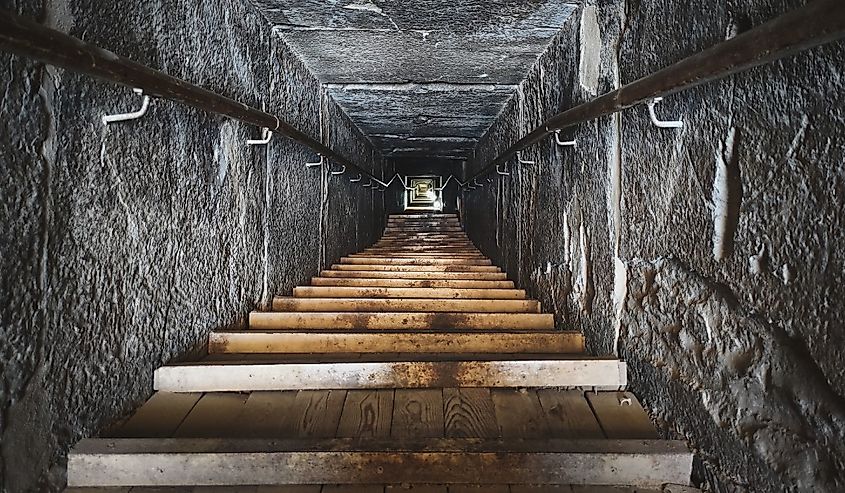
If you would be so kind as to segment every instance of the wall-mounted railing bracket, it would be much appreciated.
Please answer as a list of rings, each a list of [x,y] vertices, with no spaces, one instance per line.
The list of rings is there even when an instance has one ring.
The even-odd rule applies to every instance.
[[[102,120],[103,124],[106,125],[112,123],[135,120],[144,116],[149,108],[150,96],[144,94],[142,89],[136,88],[132,90],[142,98],[141,108],[137,111],[125,113],[109,115],[103,115]]]
[[[654,109],[655,105],[662,101],[664,99],[661,97],[655,97],[647,103],[648,108],[651,121],[656,126],[660,128],[682,128],[684,125],[683,121],[677,120],[660,120],[657,116]]]

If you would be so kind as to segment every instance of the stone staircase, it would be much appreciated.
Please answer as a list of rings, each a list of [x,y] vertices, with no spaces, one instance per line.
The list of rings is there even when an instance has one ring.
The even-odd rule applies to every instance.
[[[667,491],[667,484],[684,485],[689,481],[692,456],[682,442],[661,440],[635,396],[625,391],[627,370],[621,360],[585,356],[583,336],[579,332],[555,330],[554,320],[477,250],[461,229],[457,216],[449,214],[390,215],[384,236],[370,248],[344,258],[288,297],[274,298],[271,311],[251,313],[247,329],[212,332],[208,340],[208,355],[200,361],[165,366],[155,371],[155,393],[139,410],[101,437],[81,441],[68,456],[69,487],[110,487],[110,491],[149,491],[144,487],[181,486],[170,491],[249,491],[303,493],[412,491],[418,493],[596,491],[596,485],[622,485],[614,491]]]

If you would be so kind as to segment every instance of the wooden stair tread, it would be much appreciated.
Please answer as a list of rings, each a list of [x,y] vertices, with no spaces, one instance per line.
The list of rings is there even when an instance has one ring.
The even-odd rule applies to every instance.
[[[386,332],[376,333],[346,332],[278,332],[250,331],[246,332],[214,332],[209,337],[209,353],[328,353],[332,352],[347,353],[385,353],[408,352],[441,354],[448,353],[495,353],[500,354],[523,353],[578,353],[584,350],[583,336],[577,332],[486,332]]]
[[[504,280],[471,280],[449,279],[396,279],[374,278],[347,278],[315,277],[311,279],[311,286],[342,286],[365,287],[392,287],[425,288],[504,289],[514,289],[514,281]]]
[[[361,271],[372,271],[423,272],[501,272],[500,268],[496,266],[439,265],[400,265],[378,264],[333,264],[330,270]]]
[[[362,328],[373,329],[429,329],[450,328],[473,329],[554,329],[554,318],[552,314],[532,313],[481,313],[425,312],[250,312],[249,317],[249,327],[260,329],[350,329]]]
[[[436,272],[414,271],[407,272],[401,271],[381,271],[375,270],[371,271],[325,270],[320,272],[320,277],[327,278],[366,278],[371,279],[378,278],[401,279],[410,279],[423,280],[427,279],[452,280],[507,280],[507,274],[498,272]]]
[[[571,387],[617,389],[627,385],[625,364],[615,359],[566,359],[559,356],[555,359],[512,359],[457,361],[389,361],[377,362],[359,361],[344,363],[298,363],[207,361],[164,366],[154,371],[154,389],[177,392],[216,392],[264,390],[384,388],[476,387]]]
[[[540,313],[540,303],[535,300],[458,299],[424,299],[402,298],[311,298],[275,297],[272,303],[272,310],[277,311],[332,311],[336,312],[357,311],[375,312],[379,311],[404,312],[470,312],[517,313]]]
[[[526,294],[524,290],[510,289],[466,288],[432,288],[418,287],[414,288],[392,287],[366,287],[344,286],[302,286],[294,288],[294,296],[298,297],[383,298],[457,299],[526,299]]]

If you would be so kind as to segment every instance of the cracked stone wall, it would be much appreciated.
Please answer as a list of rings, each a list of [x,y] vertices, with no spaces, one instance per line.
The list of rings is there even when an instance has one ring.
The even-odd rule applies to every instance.
[[[694,480],[715,491],[842,491],[845,487],[845,370],[842,365],[845,308],[840,300],[845,284],[845,158],[845,44],[839,42],[673,96],[656,107],[659,117],[684,120],[683,129],[659,129],[651,125],[644,105],[562,132],[561,139],[577,139],[577,147],[558,147],[549,138],[522,154],[536,165],[509,165],[510,176],[463,197],[463,216],[472,238],[522,285],[556,312],[558,326],[584,330],[593,354],[618,354],[628,361],[631,385],[666,435],[686,438],[696,453]],[[589,2],[573,15],[475,151],[478,159],[467,168],[474,171],[548,116],[641,77],[803,4],[797,1],[767,0],[696,3],[649,0]]]
[[[63,486],[65,453],[79,438],[90,436],[137,405],[151,393],[154,368],[199,349],[210,329],[240,323],[251,308],[306,281],[325,263],[374,241],[382,226],[382,195],[302,164],[316,156],[299,144],[276,136],[268,146],[247,148],[245,140],[258,137],[260,129],[165,101],[154,101],[143,120],[103,126],[101,115],[135,109],[140,101],[130,90],[0,52],[0,229],[0,276],[0,490],[13,492],[56,490]],[[128,4],[70,0],[19,2],[2,0],[0,9],[15,11],[140,62],[279,115],[381,176],[388,172],[383,161],[295,56],[272,34],[264,18],[240,2],[161,0]]]

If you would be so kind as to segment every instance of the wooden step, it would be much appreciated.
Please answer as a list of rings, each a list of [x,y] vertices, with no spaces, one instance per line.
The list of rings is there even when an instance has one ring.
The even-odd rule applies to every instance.
[[[410,361],[328,363],[258,363],[210,362],[169,365],[157,369],[154,374],[154,388],[161,391],[180,392],[239,392],[267,390],[413,388],[464,387],[551,387],[617,389],[627,385],[625,363],[614,359],[598,359],[575,358],[567,359],[414,362]]]
[[[313,298],[414,298],[439,299],[525,299],[526,295],[525,290],[509,289],[480,289],[422,288],[387,288],[365,287],[315,286],[303,286],[294,288],[294,297]]]
[[[276,311],[303,312],[328,312],[350,312],[354,311],[367,312],[439,312],[472,313],[540,313],[540,303],[535,300],[502,300],[480,299],[410,299],[370,298],[314,298],[274,297],[271,308]]]
[[[451,259],[474,259],[483,260],[488,258],[478,252],[440,252],[434,251],[420,252],[414,251],[406,252],[396,249],[384,251],[370,251],[366,250],[360,253],[353,253],[348,255],[348,257],[355,258],[404,258],[436,259],[440,258]]]
[[[341,257],[341,263],[352,264],[385,264],[408,265],[493,265],[489,259],[463,259],[459,258],[455,259],[427,259],[423,258],[417,259],[382,257]]]
[[[401,220],[410,219],[423,219],[427,220],[450,219],[458,219],[458,215],[455,213],[410,213],[406,214],[389,214],[387,219],[397,219]]]
[[[429,279],[425,280],[403,279],[354,278],[332,278],[314,277],[311,281],[311,286],[337,286],[360,287],[395,287],[418,288],[453,288],[476,289],[513,289],[515,284],[511,281],[459,280],[445,280]]]
[[[529,484],[540,483],[606,485],[624,484],[660,488],[663,483],[688,483],[692,465],[692,455],[681,441],[655,440],[577,440],[555,439],[514,440],[459,438],[368,439],[358,437],[317,439],[237,439],[227,440],[196,438],[162,439],[84,439],[68,455],[68,487],[125,486],[240,485],[415,483]]]
[[[554,329],[554,318],[553,314],[531,313],[466,313],[432,312],[254,312],[249,313],[249,328],[254,329],[270,330],[285,329],[305,329],[316,330],[349,329],[389,330],[402,329],[406,330],[467,329],[526,329],[549,330]]]
[[[379,271],[402,272],[501,272],[500,268],[496,266],[439,265],[399,265],[381,264],[377,265],[369,264],[332,264],[331,270],[358,271]]]
[[[386,353],[405,352],[428,353],[582,353],[584,349],[583,336],[577,332],[432,332],[371,333],[327,332],[214,332],[209,336],[208,353],[304,353]]]
[[[507,274],[499,272],[413,272],[365,271],[331,270],[326,271],[321,271],[320,277],[340,278],[367,278],[371,279],[382,278],[405,279],[447,279],[470,280],[507,280]]]

